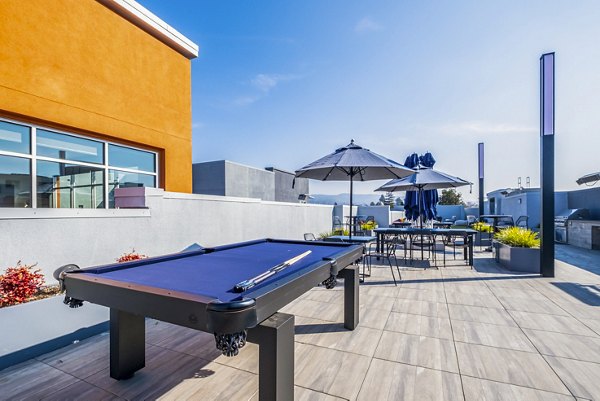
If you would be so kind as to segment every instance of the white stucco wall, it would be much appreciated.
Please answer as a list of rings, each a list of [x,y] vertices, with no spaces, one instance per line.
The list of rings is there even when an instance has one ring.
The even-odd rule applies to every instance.
[[[144,188],[146,209],[87,210],[83,209],[0,209],[0,271],[20,260],[27,264],[36,263],[51,282],[51,273],[58,267],[68,263],[74,263],[84,267],[114,262],[120,255],[133,249],[149,256],[153,256],[180,251],[195,242],[207,247],[267,237],[290,239],[302,239],[305,232],[319,233],[331,230],[332,206],[262,201],[255,199],[164,192],[160,189]]]

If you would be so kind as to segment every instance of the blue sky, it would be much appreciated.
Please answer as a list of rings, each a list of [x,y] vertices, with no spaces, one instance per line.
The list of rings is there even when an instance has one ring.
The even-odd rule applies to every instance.
[[[545,52],[556,51],[556,188],[562,190],[578,188],[575,180],[582,175],[600,170],[600,45],[600,1],[337,1],[319,0],[289,1],[249,1],[138,0],[141,4],[200,46],[200,56],[192,62],[193,162],[223,159],[257,167],[273,166],[292,171],[327,154],[354,139],[358,144],[402,163],[409,153],[431,151],[437,160],[437,169],[477,182],[477,142],[486,143],[486,191],[503,187],[516,187],[518,177],[531,177],[532,186],[539,185],[539,56]],[[311,182],[311,193],[336,193],[348,191],[348,184]],[[369,193],[382,182],[358,184],[356,192]],[[471,195],[464,189],[466,198],[476,198],[476,186]]]

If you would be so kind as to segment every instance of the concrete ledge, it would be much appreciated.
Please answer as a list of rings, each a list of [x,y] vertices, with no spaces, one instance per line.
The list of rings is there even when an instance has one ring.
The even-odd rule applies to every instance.
[[[5,323],[0,344],[0,369],[2,369],[63,347],[75,341],[84,339],[108,330],[109,308],[86,303],[80,308],[72,309],[63,304],[64,297],[60,295],[53,297],[0,309],[0,321]]]
[[[151,217],[150,210],[146,209],[42,209],[38,208],[34,209],[26,208],[0,208],[0,220],[19,219],[57,219],[80,218],[98,218]]]

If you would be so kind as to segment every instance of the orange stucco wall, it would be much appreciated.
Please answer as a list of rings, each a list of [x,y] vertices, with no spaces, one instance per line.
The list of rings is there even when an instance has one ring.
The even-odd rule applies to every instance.
[[[162,159],[161,183],[167,191],[191,192],[191,71],[190,60],[94,0],[0,0],[0,113],[12,117],[16,115],[86,133],[113,141],[129,143],[159,151]]]

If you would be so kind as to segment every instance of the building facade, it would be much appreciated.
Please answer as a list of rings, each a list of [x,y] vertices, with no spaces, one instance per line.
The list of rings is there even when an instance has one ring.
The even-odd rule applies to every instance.
[[[114,188],[133,186],[161,187],[169,191],[190,193],[192,188],[191,156],[192,152],[191,123],[191,60],[199,54],[197,46],[133,0],[3,0],[0,4],[0,135],[0,207],[67,208],[107,208],[112,206]]]
[[[193,164],[193,193],[201,194],[260,199],[266,201],[289,202],[295,203],[299,202],[301,195],[306,196],[309,192],[309,186],[308,179],[302,178],[294,179],[294,173],[271,167],[263,169],[243,165],[226,160],[220,160]]]

